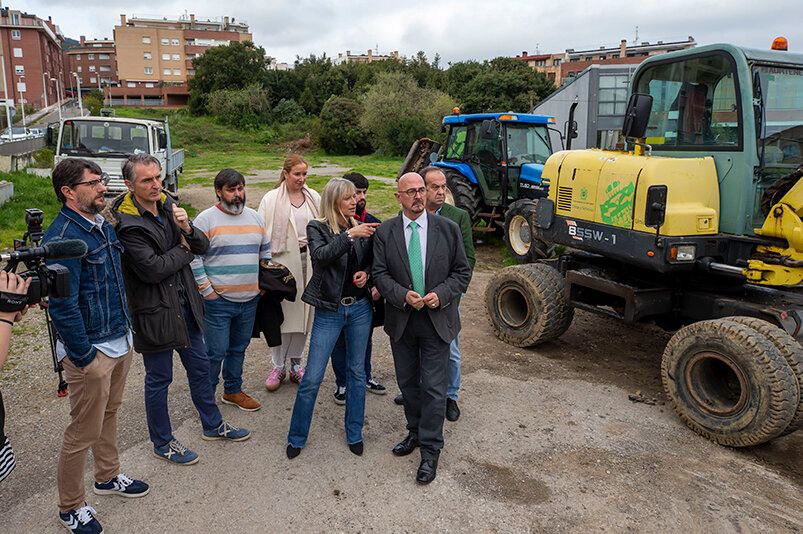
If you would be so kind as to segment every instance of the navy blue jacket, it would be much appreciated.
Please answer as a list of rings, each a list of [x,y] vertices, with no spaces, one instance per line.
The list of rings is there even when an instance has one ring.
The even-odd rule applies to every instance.
[[[74,210],[64,206],[45,232],[42,243],[70,239],[78,239],[87,243],[88,253],[82,258],[46,262],[50,264],[58,263],[67,268],[70,275],[70,296],[65,298],[51,298],[49,307],[51,318],[60,337],[65,346],[67,355],[76,367],[84,367],[93,361],[97,352],[94,344],[108,341],[125,335],[132,326],[127,306],[121,270],[121,257],[123,249],[111,224],[105,221],[100,229]]]

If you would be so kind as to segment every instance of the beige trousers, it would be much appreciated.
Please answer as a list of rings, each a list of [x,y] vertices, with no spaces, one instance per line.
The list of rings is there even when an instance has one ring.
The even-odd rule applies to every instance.
[[[108,481],[121,473],[117,443],[117,412],[122,400],[126,377],[130,368],[133,350],[119,358],[111,358],[99,351],[95,359],[88,365],[79,369],[66,357],[62,360],[69,392],[71,421],[64,433],[58,466],[57,481],[59,496],[59,509],[63,513],[83,507],[85,501],[84,472],[87,453],[91,446],[95,462],[94,479],[98,482]]]

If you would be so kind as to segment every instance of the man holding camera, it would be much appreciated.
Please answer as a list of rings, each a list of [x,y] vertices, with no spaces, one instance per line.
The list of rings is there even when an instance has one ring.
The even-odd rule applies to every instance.
[[[88,252],[84,257],[59,261],[70,273],[69,297],[50,299],[50,314],[60,339],[56,349],[63,362],[71,406],[71,421],[64,433],[58,467],[59,519],[71,533],[92,534],[103,532],[93,509],[85,503],[83,478],[87,451],[92,448],[95,465],[95,494],[115,494],[127,497],[141,497],[148,493],[149,485],[121,474],[116,434],[117,416],[133,352],[132,336],[121,271],[121,246],[111,225],[99,215],[105,205],[104,194],[106,190],[100,169],[95,163],[81,159],[67,159],[60,162],[51,173],[54,190],[64,207],[44,234],[43,244],[58,240],[77,239],[87,243]]]

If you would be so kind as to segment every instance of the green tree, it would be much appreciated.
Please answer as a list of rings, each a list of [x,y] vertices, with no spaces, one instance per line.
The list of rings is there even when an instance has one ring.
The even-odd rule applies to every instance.
[[[415,140],[423,136],[438,137],[442,117],[450,113],[454,105],[454,100],[448,95],[439,91],[420,87],[414,78],[408,74],[391,72],[379,74],[375,83],[362,98],[364,109],[360,122],[363,128],[368,132],[375,147],[383,150],[390,155],[404,155]]]
[[[270,102],[266,90],[258,84],[254,84],[242,89],[225,89],[215,91],[207,96],[206,105],[209,113],[227,124],[240,128],[256,128],[270,121]]]
[[[320,113],[321,123],[319,135],[320,146],[329,154],[365,154],[370,152],[371,147],[366,132],[360,125],[360,119],[363,109],[359,102],[346,97],[338,97],[332,96],[324,105]]]
[[[240,89],[257,84],[261,84],[265,77],[266,68],[264,49],[248,41],[243,42],[233,41],[229,45],[212,47],[203,54],[193,59],[194,77],[190,78],[188,85],[190,94],[189,103],[190,111],[195,114],[202,114],[208,112],[206,100],[207,96],[217,91],[236,89]]]
[[[554,84],[543,74],[532,69],[523,62],[515,58],[498,57],[490,61],[479,63],[474,61],[455,64],[447,71],[448,91],[456,98],[463,113],[498,112],[504,111],[525,112],[555,90]]]

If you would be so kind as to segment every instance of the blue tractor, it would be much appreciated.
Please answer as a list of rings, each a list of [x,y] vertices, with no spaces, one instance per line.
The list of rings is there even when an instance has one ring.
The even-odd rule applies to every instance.
[[[418,140],[413,146],[399,175],[410,170],[419,170],[428,163],[443,168],[455,205],[469,212],[475,232],[491,232],[503,229],[508,251],[518,261],[527,262],[548,256],[551,250],[547,244],[531,237],[530,227],[521,205],[529,200],[547,197],[549,184],[540,179],[544,164],[553,151],[548,131],[555,123],[555,117],[509,112],[508,113],[454,114],[443,118],[443,126],[448,129],[446,143],[442,146],[427,139]]]

